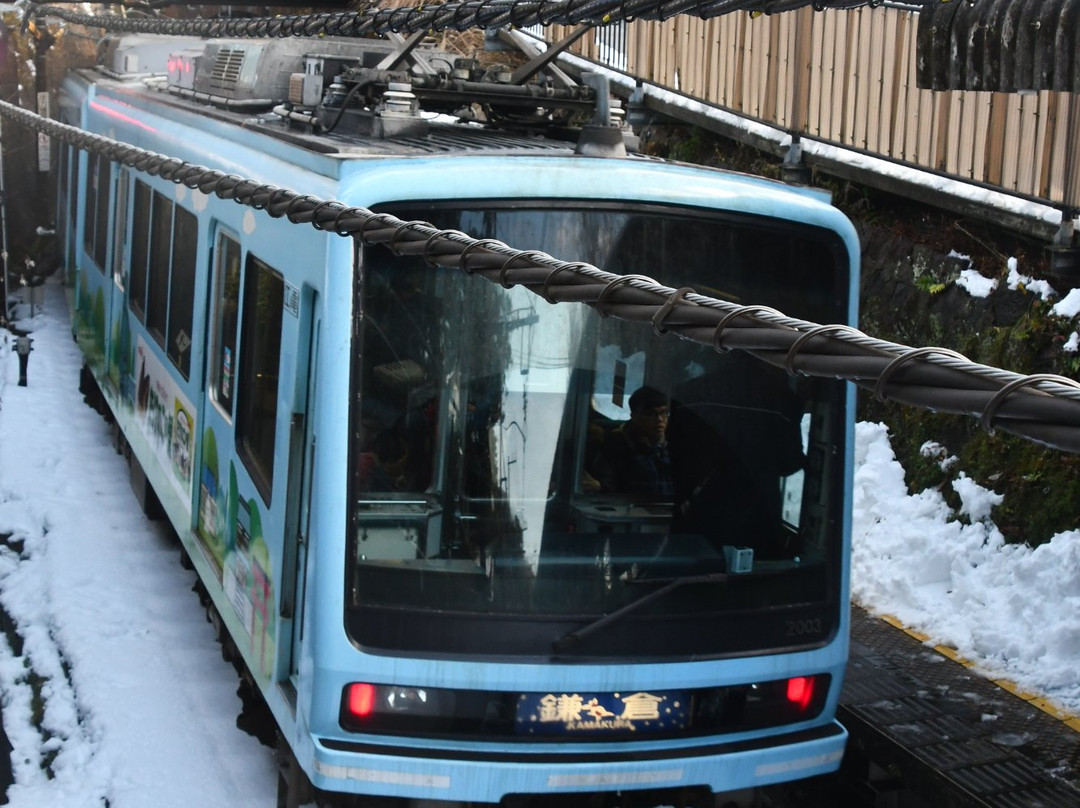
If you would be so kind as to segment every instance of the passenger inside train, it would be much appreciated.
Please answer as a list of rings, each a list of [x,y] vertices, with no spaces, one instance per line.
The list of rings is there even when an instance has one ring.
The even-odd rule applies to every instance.
[[[666,432],[670,410],[667,396],[654,388],[642,385],[629,398],[630,416],[629,420],[604,433],[587,469],[599,492],[628,494],[640,499],[666,501],[670,502],[673,494],[672,470],[668,450]]]

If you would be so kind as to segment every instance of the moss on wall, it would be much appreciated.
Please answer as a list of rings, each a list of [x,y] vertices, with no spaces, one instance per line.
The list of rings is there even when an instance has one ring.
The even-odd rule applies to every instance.
[[[1048,268],[1047,246],[981,223],[848,182],[815,176],[815,183],[832,191],[834,203],[854,221],[863,247],[859,328],[875,337],[915,347],[941,346],[960,352],[973,361],[1022,373],[1053,373],[1080,379],[1080,355],[1061,349],[1078,324],[1049,314],[1052,304],[1022,286],[1007,288],[1010,258],[1021,275],[1044,279]],[[1009,540],[1038,545],[1060,531],[1080,528],[1080,457],[1000,433],[988,435],[974,418],[939,414],[874,399],[868,392],[859,391],[858,418],[887,423],[896,455],[907,471],[907,482],[912,492],[937,487],[955,508],[960,503],[951,483],[962,473],[1005,497],[995,510],[992,518]],[[644,148],[654,155],[778,178],[779,160],[690,126],[652,126],[643,137]],[[974,297],[957,284],[963,270],[971,268],[999,283],[987,298]],[[942,448],[924,456],[923,447],[930,442]]]

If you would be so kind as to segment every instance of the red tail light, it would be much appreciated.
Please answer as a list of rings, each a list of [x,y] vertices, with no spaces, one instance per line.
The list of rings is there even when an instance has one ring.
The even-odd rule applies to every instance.
[[[347,703],[349,713],[356,718],[366,718],[372,713],[375,701],[376,690],[374,684],[354,683],[347,687]]]
[[[800,710],[804,710],[808,707],[812,700],[814,691],[814,677],[796,677],[788,680],[787,685],[787,698],[789,702],[799,707]]]

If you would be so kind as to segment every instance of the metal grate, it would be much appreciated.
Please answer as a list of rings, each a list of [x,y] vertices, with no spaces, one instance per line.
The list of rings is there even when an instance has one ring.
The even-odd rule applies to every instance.
[[[933,804],[985,808],[1080,808],[1080,792],[1075,787],[1080,777],[1080,734],[1019,698],[1015,698],[972,671],[936,656],[924,643],[853,608],[851,657],[839,712],[852,734],[852,748],[864,747],[880,758],[879,765],[897,763],[904,772],[904,784]],[[907,694],[897,694],[907,684]]]
[[[1046,784],[1046,776],[1042,771],[1024,759],[1010,759],[990,764],[959,769],[950,772],[950,776],[963,786],[978,794],[992,794],[1042,785]]]
[[[218,52],[213,66],[210,78],[210,85],[215,88],[230,90],[236,88],[246,52],[244,48],[221,48]]]
[[[915,750],[915,755],[943,771],[961,767],[976,766],[1008,759],[1010,752],[982,739],[970,739],[961,741],[950,741],[924,746]]]

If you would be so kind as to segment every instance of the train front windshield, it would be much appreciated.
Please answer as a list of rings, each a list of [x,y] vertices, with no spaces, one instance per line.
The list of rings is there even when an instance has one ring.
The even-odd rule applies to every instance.
[[[830,641],[838,625],[846,400],[841,382],[792,377],[740,352],[725,353],[598,313],[579,304],[550,304],[531,292],[367,248],[358,267],[350,490],[353,505],[347,545],[346,626],[355,644],[372,652],[493,658],[682,659],[811,647]],[[616,274],[639,274],[735,302],[768,305],[811,321],[843,322],[847,316],[849,269],[844,244],[832,231],[766,219],[669,208],[518,207],[519,203],[471,210],[431,204],[390,207],[386,212],[518,246],[536,246],[563,260],[583,260]]]

